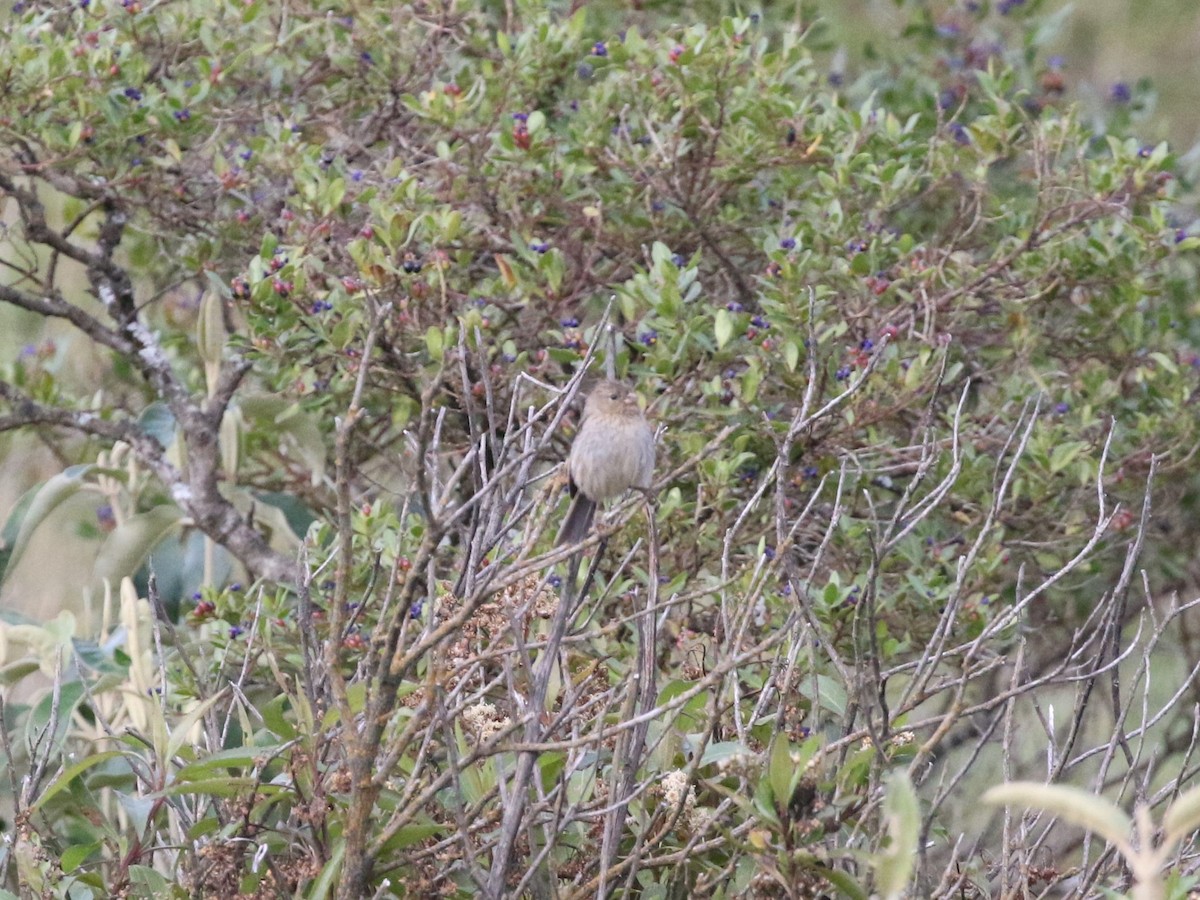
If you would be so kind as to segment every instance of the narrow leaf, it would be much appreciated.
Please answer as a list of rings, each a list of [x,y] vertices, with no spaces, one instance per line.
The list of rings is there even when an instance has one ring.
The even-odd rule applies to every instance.
[[[987,803],[1043,810],[1094,832],[1120,849],[1128,848],[1132,825],[1130,817],[1109,801],[1078,788],[1062,785],[1052,785],[1033,782],[1012,782],[993,787],[983,794],[982,800]]]

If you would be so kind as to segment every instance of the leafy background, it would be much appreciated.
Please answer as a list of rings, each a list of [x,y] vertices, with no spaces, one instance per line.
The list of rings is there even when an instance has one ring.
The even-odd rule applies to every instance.
[[[973,798],[1003,776],[1060,780],[1161,811],[1190,777],[1195,537],[1196,282],[1189,155],[1157,139],[1172,128],[1149,87],[1090,58],[1048,4],[841,6],[801,41],[816,15],[792,9],[751,16],[713,7],[369,5],[167,4],[18,6],[5,26],[10,48],[2,113],[12,352],[4,377],[6,464],[14,505],[5,530],[5,721],[14,842],[3,871],[35,892],[233,895],[363,893],[402,884],[411,893],[593,895],[620,882],[642,894],[957,896],[986,889],[1127,890],[1131,875],[1068,828],[1003,833]],[[589,543],[584,574],[548,545],[562,507],[552,467],[565,453],[573,415],[559,393],[586,364],[634,381],[661,432],[656,507],[621,503],[602,548]],[[100,352],[74,328],[45,325],[38,285],[60,293],[121,350]],[[1171,891],[1187,891],[1193,863],[1186,849],[1173,861]],[[40,202],[65,243],[39,238]],[[97,300],[134,275],[125,306]],[[1111,841],[1118,829],[1076,816]]]

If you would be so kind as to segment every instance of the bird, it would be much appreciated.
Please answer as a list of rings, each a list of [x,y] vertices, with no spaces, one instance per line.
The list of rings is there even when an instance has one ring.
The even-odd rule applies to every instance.
[[[629,488],[649,488],[655,464],[654,435],[639,406],[637,396],[631,388],[619,381],[605,380],[592,389],[586,401],[579,430],[574,440],[568,457],[569,489],[573,501],[556,540],[556,546],[579,542],[588,534],[598,504],[618,496]]]

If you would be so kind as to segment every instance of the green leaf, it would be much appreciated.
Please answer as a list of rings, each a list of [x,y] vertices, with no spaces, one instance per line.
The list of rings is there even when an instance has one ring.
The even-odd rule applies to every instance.
[[[789,371],[795,371],[799,361],[800,351],[799,345],[794,341],[789,340],[783,346],[785,364]]]
[[[1087,444],[1077,441],[1070,441],[1056,445],[1050,454],[1049,470],[1052,475],[1061,471],[1071,464],[1083,451],[1087,449]]]
[[[815,696],[811,688],[811,681],[807,679],[798,687],[801,694],[837,716],[844,713],[847,701],[847,696],[844,688],[837,680],[825,675],[817,675]]]
[[[114,529],[107,537],[98,554],[93,571],[95,581],[117,584],[121,578],[133,576],[158,543],[179,525],[183,517],[182,511],[172,504],[163,504],[145,512],[128,518]]]
[[[852,900],[867,900],[869,894],[849,874],[838,870],[818,865],[811,867],[837,888],[840,896]]]
[[[329,859],[309,889],[307,896],[313,900],[323,900],[328,897],[334,896],[334,889],[340,874],[345,852],[345,840],[337,839],[334,844],[334,848]]]
[[[131,885],[141,888],[135,895],[155,897],[166,897],[172,894],[170,882],[161,874],[152,868],[142,865],[131,865],[128,870],[128,874]]]
[[[1188,790],[1179,796],[1171,805],[1164,816],[1163,823],[1166,845],[1181,840],[1193,831],[1200,827],[1200,786]]]
[[[210,778],[217,773],[227,775],[230,769],[238,769],[256,766],[260,760],[269,759],[277,748],[270,746],[265,747],[243,746],[217,752],[187,765],[178,770],[174,777],[176,782],[198,781]]]
[[[264,723],[273,734],[285,740],[292,740],[298,735],[297,729],[289,717],[289,713],[291,709],[291,698],[283,694],[277,694],[260,707],[260,712],[263,718]]]
[[[144,409],[138,420],[139,429],[146,434],[156,439],[163,448],[169,448],[174,441],[175,435],[176,421],[174,415],[165,403],[157,402],[151,404]]]
[[[98,851],[103,845],[99,840],[84,844],[78,844],[67,847],[63,852],[59,862],[64,873],[72,873],[90,857]]]
[[[14,569],[27,547],[34,532],[51,513],[80,490],[86,477],[95,467],[91,464],[72,466],[33,489],[21,498],[5,526],[3,536],[5,548],[11,546],[4,561],[4,551],[0,548],[0,561],[4,562],[3,572],[0,576],[0,582]]]
[[[432,326],[426,331],[426,345],[427,351],[431,359],[436,362],[440,362],[444,356],[445,342],[444,332],[440,327]]]
[[[743,756],[753,756],[751,752],[743,743],[736,741],[711,742],[705,749],[700,761],[699,765],[704,766]]]
[[[18,683],[25,678],[41,669],[41,663],[34,659],[13,662],[0,667],[0,684],[10,686]]]
[[[717,311],[714,323],[714,333],[718,349],[723,348],[729,341],[733,334],[734,323],[731,315],[728,310],[722,308]]]
[[[190,737],[190,733],[192,729],[206,713],[208,709],[225,696],[223,692],[217,692],[208,697],[203,701],[199,703],[184,716],[174,723],[168,742],[163,752],[163,757],[168,760],[173,759]]]
[[[877,888],[885,900],[898,900],[904,893],[914,869],[921,823],[918,799],[905,769],[896,769],[888,777],[882,812],[882,822],[888,838],[888,844],[875,858]]]
[[[402,849],[416,844],[445,832],[446,827],[432,822],[423,822],[402,826],[383,848],[392,851]]]
[[[792,759],[791,744],[787,736],[781,733],[776,735],[772,743],[768,766],[767,775],[775,802],[779,809],[785,808],[789,802],[798,780],[797,768]]]
[[[249,776],[226,776],[180,782],[172,784],[160,791],[145,794],[149,797],[172,796],[192,796],[235,797],[254,789],[258,795],[268,795],[285,791],[284,787],[259,783],[257,779]]]
[[[244,423],[237,404],[231,404],[226,410],[222,418],[219,433],[219,443],[222,471],[228,479],[235,480],[239,469],[241,442],[241,436],[244,429]]]
[[[215,385],[214,375],[219,373],[219,368],[227,338],[222,309],[223,304],[220,295],[214,291],[206,291],[201,300],[196,325],[196,343],[198,354],[206,369],[209,378],[208,385],[211,392]]]
[[[122,756],[122,751],[104,751],[88,756],[66,769],[48,785],[30,806],[30,811],[35,811],[43,806],[60,792],[68,787],[74,779],[84,772],[108,760]]]
[[[984,793],[982,802],[1043,810],[1094,832],[1119,848],[1128,848],[1132,827],[1131,818],[1109,801],[1076,787],[1028,782],[1012,782],[993,787]]]

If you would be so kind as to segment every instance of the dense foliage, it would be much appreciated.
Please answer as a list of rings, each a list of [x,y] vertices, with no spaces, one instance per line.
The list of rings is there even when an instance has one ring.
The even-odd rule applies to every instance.
[[[45,896],[580,896],[973,896],[1042,889],[1070,875],[1075,897],[1126,885],[1124,870],[1069,829],[993,829],[971,802],[982,788],[1018,774],[1102,790],[1122,805],[1171,799],[1190,771],[1193,639],[1174,593],[1195,586],[1196,246],[1182,221],[1172,153],[1137,141],[1126,96],[1114,96],[1105,134],[1078,121],[1063,75],[1039,53],[1045,34],[1021,2],[912,9],[912,25],[882,59],[830,63],[820,29],[756,14],[681,26],[673,12],[543,9],[541,4],[176,2],[18,4],[4,27],[0,73],[1,298],[17,328],[62,324],[2,369],[0,432],[38,431],[64,465],[8,518],[0,559],[8,577],[62,504],[85,496],[96,565],[80,582],[98,613],[5,622],[4,749],[14,769],[5,868],[13,887]],[[604,371],[635,384],[659,433],[655,492],[617,503],[580,553],[553,547],[576,396]],[[1171,890],[1186,891],[1191,862],[1179,856]]]

